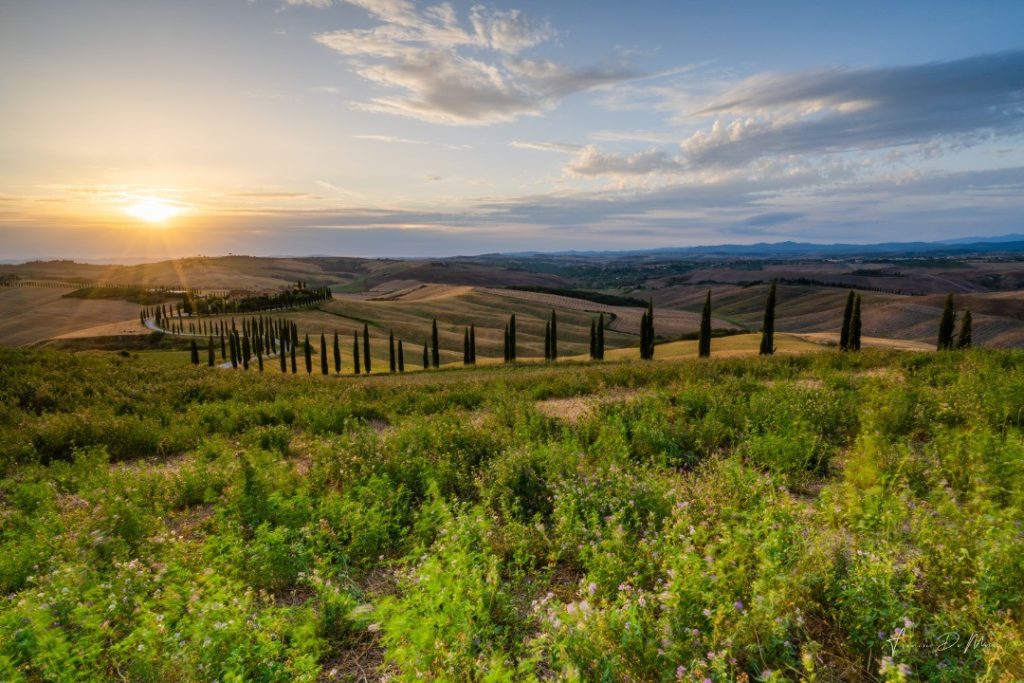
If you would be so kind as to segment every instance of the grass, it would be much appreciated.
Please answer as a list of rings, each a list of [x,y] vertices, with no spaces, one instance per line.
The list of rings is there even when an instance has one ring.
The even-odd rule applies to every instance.
[[[728,337],[709,361],[688,360],[691,342],[659,346],[655,361],[516,365],[362,378],[245,373],[188,367],[178,355],[0,350],[0,663],[0,681],[353,681],[381,677],[399,681],[784,681],[1009,681],[1024,678],[1024,467],[1024,352],[908,353],[892,351],[785,353],[769,358],[727,356],[729,343],[745,354],[750,337]],[[589,401],[590,410],[564,416],[550,409],[569,397]],[[797,351],[801,340],[779,335],[780,350]]]

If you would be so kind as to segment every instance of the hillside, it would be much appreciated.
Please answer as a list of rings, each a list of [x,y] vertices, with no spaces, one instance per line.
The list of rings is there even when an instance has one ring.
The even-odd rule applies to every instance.
[[[983,351],[920,354],[819,352],[770,358],[526,365],[356,378],[244,373],[163,364],[156,355],[0,350],[0,672],[3,681],[50,680],[72,662],[75,680],[258,680],[274,682],[395,680],[774,681],[1020,680],[1024,673],[1024,537],[1024,438],[1018,409],[1024,404],[1021,352]]]

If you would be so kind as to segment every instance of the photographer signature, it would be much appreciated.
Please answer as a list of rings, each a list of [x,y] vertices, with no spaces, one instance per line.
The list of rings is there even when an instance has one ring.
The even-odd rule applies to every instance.
[[[984,635],[973,633],[966,636],[954,631],[946,633],[915,646],[922,649],[929,649],[936,654],[952,651],[957,651],[965,654],[973,650],[986,648],[988,643]],[[897,627],[885,641],[889,647],[891,655],[895,655],[897,650],[907,637],[908,627]]]

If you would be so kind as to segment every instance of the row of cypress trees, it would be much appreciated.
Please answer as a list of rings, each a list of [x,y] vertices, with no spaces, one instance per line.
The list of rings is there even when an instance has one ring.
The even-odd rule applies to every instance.
[[[261,372],[263,368],[263,355],[276,353],[274,335],[283,333],[280,340],[281,372],[286,372],[286,355],[290,348],[292,373],[296,372],[295,348],[298,344],[296,324],[285,320],[265,320],[262,316],[249,320],[243,319],[241,337],[232,318],[230,331],[224,321],[219,321],[221,333],[221,357],[225,356],[225,330],[230,341],[232,367],[242,366],[247,370],[254,350]],[[958,335],[953,295],[948,294],[940,322],[937,350],[961,349],[973,346],[971,309],[965,310]],[[861,295],[850,290],[845,303],[839,345],[841,351],[859,351],[862,345]],[[763,318],[760,355],[772,355],[775,351],[774,338],[777,283],[773,281],[769,287]],[[655,338],[653,301],[651,299],[641,319],[640,355],[643,360],[653,359]],[[710,357],[712,332],[711,313],[711,291],[708,290],[702,311],[698,340],[698,357]],[[359,333],[353,333],[353,374],[369,373],[371,368],[370,342],[368,325],[364,323],[362,339],[362,366],[360,362]],[[545,323],[544,360],[555,361],[558,357],[557,313],[552,309],[550,319]],[[596,321],[591,320],[590,339],[590,358],[597,361],[604,359],[604,314]],[[423,346],[423,369],[440,367],[440,353],[437,320],[433,319],[430,343]],[[504,361],[516,361],[516,317],[513,313],[504,327]],[[389,333],[389,371],[404,372],[404,353],[402,339],[396,341],[393,331]],[[476,365],[476,341],[475,324],[464,328],[463,365]],[[325,335],[321,334],[321,373],[329,374]],[[306,373],[312,373],[311,345],[307,334],[304,345]],[[335,372],[341,373],[341,355],[337,332],[334,337]],[[191,342],[191,363],[199,365],[199,353],[196,341]],[[208,349],[208,365],[214,365],[214,346],[211,334]],[[251,334],[256,343],[249,343]]]

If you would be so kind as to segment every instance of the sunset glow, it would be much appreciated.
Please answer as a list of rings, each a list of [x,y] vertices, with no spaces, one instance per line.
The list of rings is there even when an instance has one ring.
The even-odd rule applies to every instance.
[[[124,209],[125,213],[135,217],[147,223],[156,224],[162,224],[183,212],[181,207],[157,197],[144,197],[135,201]]]

